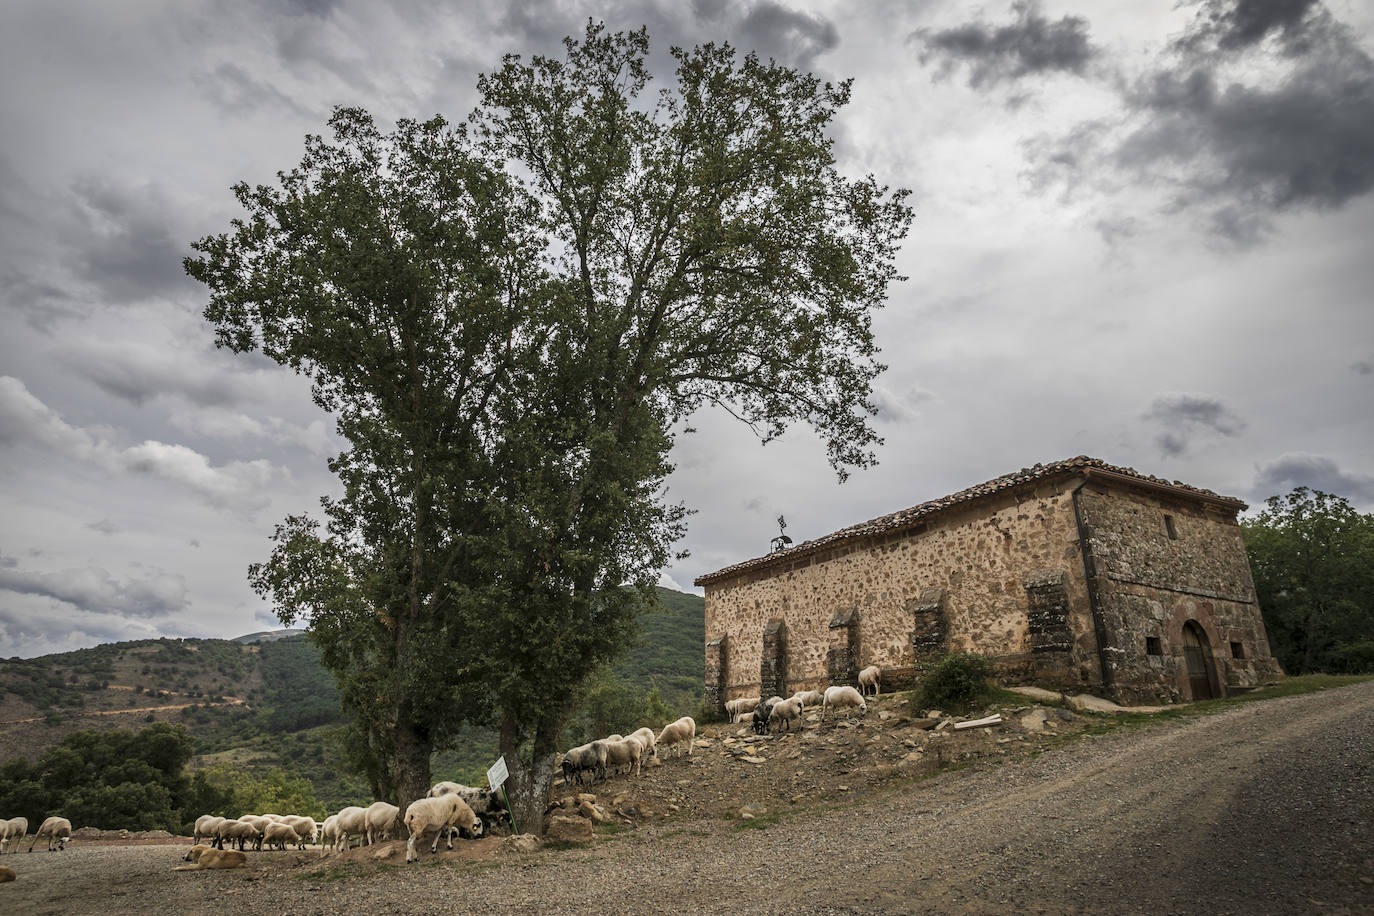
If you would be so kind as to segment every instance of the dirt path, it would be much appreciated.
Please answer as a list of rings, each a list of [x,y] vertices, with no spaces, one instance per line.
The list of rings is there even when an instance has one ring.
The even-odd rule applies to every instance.
[[[257,857],[247,872],[170,872],[183,847],[75,846],[64,853],[5,856],[21,879],[0,889],[8,910],[27,913],[262,911],[282,913],[592,912],[849,913],[1043,913],[1374,914],[1374,681],[1337,690],[1238,706],[1219,714],[1085,738],[1031,756],[944,774],[936,779],[890,787],[853,803],[814,806],[752,829],[709,815],[666,821],[600,840],[593,848],[542,851],[507,861],[496,856],[495,840],[481,841],[479,861],[422,865],[320,864],[315,852]]]

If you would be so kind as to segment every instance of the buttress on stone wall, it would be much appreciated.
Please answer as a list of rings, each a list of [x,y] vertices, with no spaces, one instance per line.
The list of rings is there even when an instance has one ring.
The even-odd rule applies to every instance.
[[[1034,683],[1058,689],[1094,689],[1128,703],[1192,699],[1183,651],[1185,622],[1194,620],[1209,640],[1213,693],[1259,684],[1280,674],[1269,652],[1234,511],[1184,499],[1172,501],[1092,479],[1079,495],[1104,636],[1100,652],[1072,492],[1085,478],[1045,480],[943,509],[912,530],[861,536],[812,553],[705,582],[708,696],[719,701],[775,689],[783,693],[851,682],[858,669],[873,663],[883,668],[884,690],[910,685],[926,661],[946,651],[974,651],[993,658],[1005,683]],[[785,682],[776,675],[781,620]],[[765,630],[772,621],[769,658],[765,659]],[[1159,655],[1151,655],[1147,637],[1157,638]],[[1232,658],[1233,642],[1243,657]]]

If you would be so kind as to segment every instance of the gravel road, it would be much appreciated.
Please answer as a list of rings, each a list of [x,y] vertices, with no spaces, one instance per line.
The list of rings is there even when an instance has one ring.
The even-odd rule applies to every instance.
[[[415,913],[491,912],[614,913],[987,913],[1374,914],[1374,681],[1334,690],[1237,706],[1215,715],[1163,722],[1073,741],[1033,756],[946,773],[932,780],[893,786],[851,805],[810,808],[749,830],[722,819],[671,821],[599,840],[594,847],[539,852],[507,859],[491,853],[483,861],[412,866],[356,863],[319,866],[316,853],[233,872],[171,872],[185,846],[75,846],[64,853],[5,856],[21,878],[0,888],[0,906],[29,914],[138,912]]]

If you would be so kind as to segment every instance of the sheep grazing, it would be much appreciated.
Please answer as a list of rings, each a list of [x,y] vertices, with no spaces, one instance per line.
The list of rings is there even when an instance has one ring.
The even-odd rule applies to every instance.
[[[867,703],[857,689],[850,686],[833,686],[826,689],[823,700],[821,721],[824,721],[827,711],[834,709],[858,708],[865,715],[867,711]]]
[[[797,691],[791,698],[799,701],[803,712],[809,706],[820,705],[823,700],[823,696],[821,692],[816,690]]]
[[[314,842],[318,830],[318,826],[313,818],[307,816],[289,815],[283,818],[282,822],[292,827],[300,838],[297,848],[303,848],[309,842]]]
[[[466,829],[475,834],[480,828],[480,820],[458,794],[452,793],[433,797],[429,797],[417,800],[408,807],[403,821],[409,834],[406,863],[417,861],[416,843],[423,840],[430,832],[435,833],[430,853],[436,852],[440,838],[451,828]],[[448,848],[452,850],[452,837],[449,833]]]
[[[429,797],[436,797],[446,794],[458,794],[482,822],[483,832],[490,826],[502,820],[506,813],[506,807],[500,795],[488,787],[471,787],[452,782],[440,782],[430,789]]]
[[[881,669],[876,665],[871,665],[861,670],[858,675],[858,680],[860,692],[866,696],[868,688],[872,688],[874,697],[880,695],[880,683]]]
[[[250,844],[259,849],[262,832],[256,825],[249,821],[238,819],[228,819],[216,829],[217,843],[220,849],[237,845],[238,849],[242,851]]]
[[[321,858],[325,854],[327,850],[337,845],[337,826],[338,815],[334,814],[327,817],[321,825],[320,834]]]
[[[9,819],[5,824],[3,831],[5,835],[5,841],[0,844],[0,852],[4,851],[6,844],[13,844],[13,851],[17,852],[19,846],[27,833],[28,825],[28,819],[22,816]]]
[[[259,843],[260,847],[265,846],[269,848],[274,846],[283,852],[288,844],[297,845],[300,841],[300,837],[295,830],[285,823],[269,821],[264,829]]]
[[[629,737],[640,740],[651,758],[657,758],[656,735],[654,731],[648,727],[642,727],[631,734]]]
[[[786,726],[786,730],[790,731],[792,722],[801,723],[801,705],[800,700],[793,698],[781,701],[773,705],[769,715],[769,727],[770,731],[775,724],[782,724]]]
[[[348,806],[338,812],[335,826],[337,838],[337,845],[340,850],[347,850],[350,846],[352,837],[358,837],[360,846],[364,845],[366,838],[365,809],[358,806]]]
[[[732,718],[744,713],[751,713],[760,701],[760,697],[744,697],[726,701],[725,706],[726,713]]]
[[[657,744],[666,747],[674,746],[678,748],[676,756],[681,756],[681,747],[685,743],[688,755],[692,754],[696,728],[696,722],[689,716],[684,716],[674,722],[664,726],[657,738]]]
[[[70,839],[72,828],[69,819],[57,816],[50,816],[44,820],[36,833],[28,851],[32,853],[34,846],[39,840],[46,838],[48,842],[48,851],[53,851],[55,843],[58,851],[64,851],[66,846]]]
[[[620,740],[603,739],[593,743],[604,748],[606,765],[617,767],[624,765],[633,771],[635,775],[639,777],[644,748],[642,742],[633,738]]]
[[[759,703],[754,709],[752,715],[752,729],[757,734],[769,734],[769,719],[772,709],[777,703],[782,702],[782,697],[774,696]]]
[[[364,826],[366,842],[370,845],[383,840],[399,837],[403,826],[400,819],[400,809],[396,806],[379,800],[364,810]]]
[[[182,859],[193,864],[177,867],[173,870],[222,869],[244,867],[247,859],[245,853],[233,850],[226,850],[198,844],[192,847]]]
[[[195,823],[193,833],[193,843],[199,844],[202,838],[212,840],[216,837],[216,830],[227,818],[209,814],[198,817]]]
[[[268,825],[274,822],[267,817],[259,815],[246,814],[238,816],[237,820],[241,823],[249,824],[257,831],[257,835],[250,838],[253,843],[254,850],[261,850],[262,846],[262,835]],[[241,849],[245,847],[240,845]]]

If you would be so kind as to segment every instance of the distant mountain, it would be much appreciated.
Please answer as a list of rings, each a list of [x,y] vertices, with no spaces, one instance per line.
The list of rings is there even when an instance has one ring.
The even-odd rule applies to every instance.
[[[287,628],[275,630],[259,632],[236,637],[229,641],[245,645],[264,642],[272,642],[283,639],[304,635],[307,631],[303,629]]]

